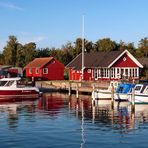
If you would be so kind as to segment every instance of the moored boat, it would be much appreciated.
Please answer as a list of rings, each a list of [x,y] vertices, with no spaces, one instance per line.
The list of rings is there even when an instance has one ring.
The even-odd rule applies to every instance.
[[[132,91],[132,88],[134,88],[135,84],[129,83],[122,83],[120,84],[119,84],[114,94],[114,100],[119,101],[128,101],[129,97],[129,95]]]
[[[33,98],[31,99],[38,98],[39,96],[39,90],[38,88],[34,86],[30,86],[20,85],[19,83],[21,80],[21,78],[18,77],[14,78],[4,78],[0,79],[0,101],[5,100],[6,100],[6,99],[11,101],[11,99],[17,98],[15,99],[22,98],[20,99],[25,98],[23,99],[29,98]]]
[[[108,89],[97,89],[97,90],[92,92],[92,98],[99,99],[111,99],[112,95],[112,91],[115,91],[118,85],[119,85],[119,81],[111,81],[109,86]]]
[[[129,95],[129,101],[132,102],[133,96],[134,97],[134,102],[138,104],[148,104],[148,84],[136,84],[134,88],[134,96],[132,94],[131,92]]]

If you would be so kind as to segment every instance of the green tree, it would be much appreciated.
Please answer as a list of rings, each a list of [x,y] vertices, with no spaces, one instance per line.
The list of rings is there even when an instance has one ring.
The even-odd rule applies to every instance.
[[[5,64],[11,65],[15,65],[16,63],[16,56],[18,44],[17,38],[14,36],[9,36],[9,41],[8,39],[7,44],[4,48],[3,52]]]
[[[94,51],[95,47],[93,42],[91,41],[87,42],[89,41],[86,41],[85,46],[86,52],[89,52]]]
[[[25,65],[25,59],[24,48],[22,44],[18,44],[17,48],[16,59],[16,66],[19,67],[24,67]]]
[[[48,48],[40,48],[42,49],[37,49],[36,53],[37,51],[36,55],[37,59],[39,57],[49,57],[50,55],[50,49]]]
[[[96,48],[95,46],[96,50],[97,51],[108,51],[117,50],[117,44],[114,40],[113,42],[110,38],[103,38],[105,39],[101,39],[96,42]]]
[[[24,62],[25,66],[27,64],[35,58],[37,53],[36,50],[36,44],[34,42],[30,42],[30,43],[25,44],[23,48],[23,54],[25,57]]]
[[[3,65],[4,63],[4,57],[2,53],[0,53],[0,65]]]
[[[74,43],[75,45],[73,51],[73,57],[75,57],[82,52],[82,39],[81,38],[77,38],[75,42]]]
[[[126,48],[126,43],[121,40],[120,39],[120,43],[118,45],[118,49],[121,50],[125,50]]]
[[[63,45],[61,49],[62,52],[60,53],[61,55],[60,54],[61,60],[60,61],[65,65],[66,65],[74,58],[72,53],[74,49],[75,48],[71,45],[73,44],[69,42],[67,43],[65,44],[67,45]]]
[[[139,41],[138,48],[144,57],[148,57],[148,38],[146,37],[144,38]]]

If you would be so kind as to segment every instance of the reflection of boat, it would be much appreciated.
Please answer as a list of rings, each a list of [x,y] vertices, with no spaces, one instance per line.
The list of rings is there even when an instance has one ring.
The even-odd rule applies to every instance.
[[[134,95],[135,103],[148,103],[148,84],[136,84],[134,88]],[[129,96],[129,101],[132,102],[132,92]]]
[[[129,93],[131,93],[132,89],[135,85],[136,84],[126,83],[123,83],[119,84],[114,95],[114,99],[116,100],[123,101],[128,100],[129,96]]]
[[[10,100],[16,98],[14,99],[22,98],[20,99],[25,98],[23,99],[27,98],[31,98],[33,99],[39,97],[39,89],[37,87],[33,87],[29,86],[31,87],[27,86],[29,87],[23,85],[19,85],[19,83],[21,79],[22,78],[4,78],[0,79],[0,101],[7,100],[12,101]]]
[[[118,81],[111,81],[109,86],[108,89],[98,89],[97,91],[93,91],[92,94],[92,98],[99,99],[111,99],[112,95],[112,91],[115,91],[119,83]]]
[[[1,113],[3,111],[10,111],[13,112],[11,111],[16,112],[17,108],[18,105],[16,104],[0,104],[0,109]]]

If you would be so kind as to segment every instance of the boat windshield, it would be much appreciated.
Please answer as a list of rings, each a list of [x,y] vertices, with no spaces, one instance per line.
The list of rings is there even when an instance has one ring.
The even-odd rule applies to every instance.
[[[9,81],[0,81],[0,86],[5,86],[5,84]]]
[[[13,79],[12,81],[8,81],[5,85],[6,86],[10,86],[14,83]]]
[[[148,94],[148,86],[147,86],[144,91],[144,94]]]
[[[10,86],[14,83],[13,79],[12,81],[0,81],[0,86]]]
[[[135,89],[135,91],[140,91],[142,86],[136,86]]]
[[[124,89],[124,87],[122,86],[118,88],[118,93],[122,93]]]

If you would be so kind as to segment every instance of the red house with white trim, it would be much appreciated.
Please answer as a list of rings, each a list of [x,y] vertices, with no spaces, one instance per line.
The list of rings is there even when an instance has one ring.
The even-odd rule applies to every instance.
[[[128,50],[127,50],[123,50],[125,51],[116,51],[104,52],[88,53],[84,53],[84,58],[83,77],[82,75],[82,54],[80,54],[67,65],[66,67],[69,68],[69,79],[72,80],[82,80],[82,77],[84,81],[85,80],[116,80],[124,78],[127,79],[132,79],[136,80],[139,79],[139,69],[144,67]]]
[[[63,80],[64,78],[64,65],[57,60],[52,57],[47,57],[43,58],[36,58],[31,62],[27,65],[26,65],[24,69],[26,70],[26,77],[33,79],[35,78],[37,81],[38,79],[45,80]]]

